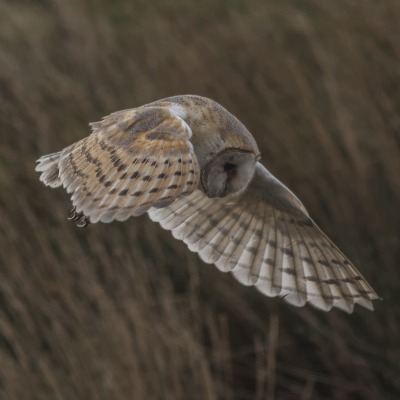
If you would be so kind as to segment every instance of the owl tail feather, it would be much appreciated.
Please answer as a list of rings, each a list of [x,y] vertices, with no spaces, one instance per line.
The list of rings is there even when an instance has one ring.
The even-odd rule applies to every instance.
[[[47,186],[54,188],[58,187],[62,185],[59,175],[59,160],[62,152],[59,152],[50,154],[43,156],[37,160],[38,164],[34,170],[41,172],[40,180]]]

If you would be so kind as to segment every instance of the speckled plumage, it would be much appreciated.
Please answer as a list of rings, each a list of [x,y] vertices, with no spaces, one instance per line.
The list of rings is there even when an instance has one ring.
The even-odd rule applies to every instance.
[[[184,241],[190,250],[198,253],[205,262],[214,264],[222,271],[230,271],[244,285],[253,285],[267,296],[280,296],[295,306],[302,306],[308,302],[318,308],[327,311],[334,306],[351,313],[356,303],[373,310],[372,301],[378,296],[354,266],[313,222],[302,204],[293,193],[274,177],[258,162],[259,152],[255,140],[242,123],[219,104],[207,98],[186,95],[168,98],[137,108],[117,112],[92,125],[93,134],[59,152],[41,157],[36,168],[41,174],[40,180],[52,187],[63,186],[71,196],[74,208],[70,218],[83,224],[125,219],[148,212],[150,218],[172,233],[174,237]]]

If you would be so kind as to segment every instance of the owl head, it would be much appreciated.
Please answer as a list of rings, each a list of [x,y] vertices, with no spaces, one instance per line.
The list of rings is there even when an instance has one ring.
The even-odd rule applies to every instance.
[[[241,192],[246,188],[252,177],[255,169],[255,165],[259,157],[256,153],[243,151],[239,152],[237,149],[227,148],[210,158],[201,170],[201,187],[209,198],[224,197]]]

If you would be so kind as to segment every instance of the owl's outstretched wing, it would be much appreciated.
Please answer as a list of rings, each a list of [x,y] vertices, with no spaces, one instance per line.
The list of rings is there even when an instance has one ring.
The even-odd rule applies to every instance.
[[[167,107],[140,107],[140,108],[121,111],[112,114],[100,121],[92,124],[93,132],[90,136],[68,147],[61,152],[44,156],[38,160],[37,170],[42,172],[41,179],[45,184],[54,187],[63,185],[67,192],[72,193],[72,201],[77,213],[82,213],[93,222],[109,222],[113,220],[124,220],[131,216],[137,216],[144,213],[151,207],[161,207],[169,204],[179,197],[192,193],[197,188],[199,177],[199,165],[190,140],[192,132],[184,120]]]
[[[231,271],[240,282],[246,285],[253,285],[268,296],[280,296],[290,303],[299,307],[308,302],[320,309],[327,311],[335,306],[351,314],[356,303],[373,310],[372,300],[378,297],[370,286],[354,266],[310,218],[304,207],[294,194],[268,172],[262,165],[258,163],[255,174],[248,188],[236,197],[212,199],[197,190],[188,197],[176,200],[173,204],[165,208],[149,210],[150,219],[160,223],[163,228],[171,230],[174,237],[185,242],[190,250],[198,253],[204,262],[215,264],[221,271]]]

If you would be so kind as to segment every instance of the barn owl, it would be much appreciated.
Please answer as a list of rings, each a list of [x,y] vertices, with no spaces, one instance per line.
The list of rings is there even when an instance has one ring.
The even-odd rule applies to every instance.
[[[164,99],[136,108],[116,112],[91,125],[92,134],[59,152],[40,157],[36,170],[41,172],[40,180],[51,188],[63,186],[71,196],[73,207],[70,217],[85,226],[89,223],[119,221],[146,213],[177,239],[181,240],[205,262],[214,264],[222,271],[230,271],[242,284],[253,285],[267,296],[280,296],[293,305],[300,307],[308,303],[326,312],[334,306],[351,314],[356,303],[373,310],[372,300],[379,298],[356,268],[316,225],[299,199],[260,163],[260,153],[254,138],[239,120],[219,104],[211,99],[192,95],[183,95]]]

